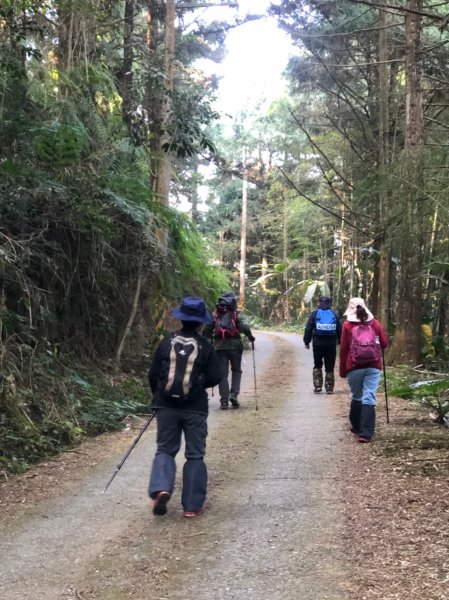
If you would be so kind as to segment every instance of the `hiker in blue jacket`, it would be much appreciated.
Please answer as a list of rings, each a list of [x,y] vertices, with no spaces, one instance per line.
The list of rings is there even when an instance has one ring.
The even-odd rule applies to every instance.
[[[336,347],[340,340],[342,328],[340,319],[336,313],[331,309],[332,301],[330,297],[322,296],[319,300],[318,308],[311,313],[305,328],[303,339],[306,349],[310,349],[310,344],[312,341],[314,362],[313,373],[313,380],[314,390],[317,394],[322,391],[323,383],[323,376],[322,369],[324,361],[325,373],[325,378],[324,382],[326,393],[333,394],[335,378],[334,375],[334,370],[336,359]]]
[[[212,317],[201,298],[191,296],[183,299],[181,306],[172,312],[172,316],[180,320],[182,324],[181,329],[165,337],[158,345],[149,372],[149,382],[153,395],[152,408],[157,411],[157,447],[152,467],[148,491],[153,503],[153,515],[164,515],[167,511],[167,504],[173,492],[176,471],[175,458],[181,446],[181,437],[184,432],[186,461],[183,468],[183,480],[181,501],[185,517],[195,517],[203,510],[207,487],[207,468],[204,462],[207,432],[208,398],[206,388],[216,386],[222,378],[223,372],[217,356],[212,346],[200,333],[202,325],[211,321]]]

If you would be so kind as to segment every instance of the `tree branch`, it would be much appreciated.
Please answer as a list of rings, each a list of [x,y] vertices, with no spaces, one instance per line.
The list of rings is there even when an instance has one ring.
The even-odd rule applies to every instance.
[[[337,167],[335,167],[331,160],[327,156],[324,152],[314,141],[306,129],[293,112],[289,107],[288,110],[294,120],[298,126],[303,132],[306,136],[313,148],[315,148],[319,153],[327,162],[329,165],[335,172],[342,181],[347,185],[349,189],[353,189],[353,185],[340,173]]]
[[[326,212],[340,221],[345,223],[356,230],[360,232],[367,237],[371,237],[369,233],[358,227],[340,215],[334,212],[312,199],[308,196],[299,190],[292,180],[289,178],[283,169],[279,167],[279,170],[290,185],[298,194],[309,202]]]

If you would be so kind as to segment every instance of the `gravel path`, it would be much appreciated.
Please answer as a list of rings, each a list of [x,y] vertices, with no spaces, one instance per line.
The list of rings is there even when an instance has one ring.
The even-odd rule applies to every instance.
[[[117,453],[88,470],[84,476],[66,489],[33,506],[3,527],[0,536],[0,597],[5,600],[121,600],[125,599],[214,600],[291,599],[318,600],[347,598],[348,573],[342,540],[345,526],[344,508],[338,466],[349,444],[343,443],[343,423],[336,421],[338,395],[313,394],[311,382],[312,354],[304,348],[298,335],[258,333],[256,344],[257,399],[259,410],[255,410],[253,359],[251,351],[245,353],[244,377],[242,383],[241,410],[219,411],[217,394],[211,399],[207,459],[210,481],[208,504],[204,515],[194,520],[182,520],[178,488],[174,493],[167,516],[156,518],[150,514],[146,492],[148,472],[155,446],[154,428],[146,433],[106,493],[101,493],[108,478],[122,455]]]

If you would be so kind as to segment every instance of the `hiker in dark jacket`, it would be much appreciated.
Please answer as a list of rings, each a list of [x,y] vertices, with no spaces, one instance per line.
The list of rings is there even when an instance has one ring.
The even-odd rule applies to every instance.
[[[375,430],[375,416],[376,392],[379,384],[382,367],[382,350],[388,346],[388,336],[380,322],[375,319],[362,298],[351,298],[344,315],[348,318],[343,327],[341,339],[339,372],[341,377],[347,377],[351,393],[351,400],[349,418],[351,425],[351,432],[357,435],[360,443],[370,442]],[[356,344],[359,335],[363,335],[359,351]],[[360,327],[366,330],[367,334],[355,332],[356,327],[360,332]],[[374,349],[370,356],[372,345]]]
[[[204,327],[203,332],[204,336],[212,339],[224,373],[223,377],[219,383],[220,409],[228,409],[229,401],[234,409],[240,406],[238,399],[240,388],[242,373],[241,367],[243,350],[241,335],[245,335],[254,346],[255,339],[250,329],[239,316],[237,310],[237,297],[231,292],[227,292],[220,297],[216,306],[213,321]],[[226,329],[224,326],[220,327],[219,314],[225,314],[231,323]],[[228,381],[229,365],[231,369],[231,387]]]
[[[314,390],[317,394],[322,391],[323,381],[322,367],[324,361],[325,373],[325,379],[324,383],[327,394],[333,394],[335,380],[334,371],[336,359],[336,346],[340,341],[342,326],[337,314],[331,308],[332,301],[330,297],[321,296],[319,300],[318,308],[311,313],[305,328],[303,339],[305,347],[309,350],[312,341],[314,362],[313,373],[313,380]]]
[[[180,448],[182,433],[185,439],[185,462],[183,470],[183,481],[181,502],[184,510],[183,517],[194,517],[202,511],[205,501],[207,486],[207,469],[204,461],[207,432],[208,398],[206,388],[215,386],[222,378],[222,369],[212,345],[200,333],[201,326],[212,318],[201,298],[185,297],[181,306],[173,311],[171,315],[182,321],[182,329],[164,338],[157,347],[149,372],[149,381],[153,396],[152,408],[157,411],[157,449],[153,462],[149,484],[149,495],[153,502],[153,514],[164,515],[167,511],[167,503],[172,495],[175,479],[175,458]]]

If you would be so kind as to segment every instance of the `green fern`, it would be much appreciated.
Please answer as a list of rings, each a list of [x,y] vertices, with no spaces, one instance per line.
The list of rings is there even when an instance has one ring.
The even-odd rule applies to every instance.
[[[87,138],[85,129],[79,123],[75,126],[55,121],[48,123],[44,123],[38,128],[35,136],[33,142],[37,157],[41,162],[46,163],[55,167],[64,167],[72,165],[79,162],[83,151],[87,146]]]

